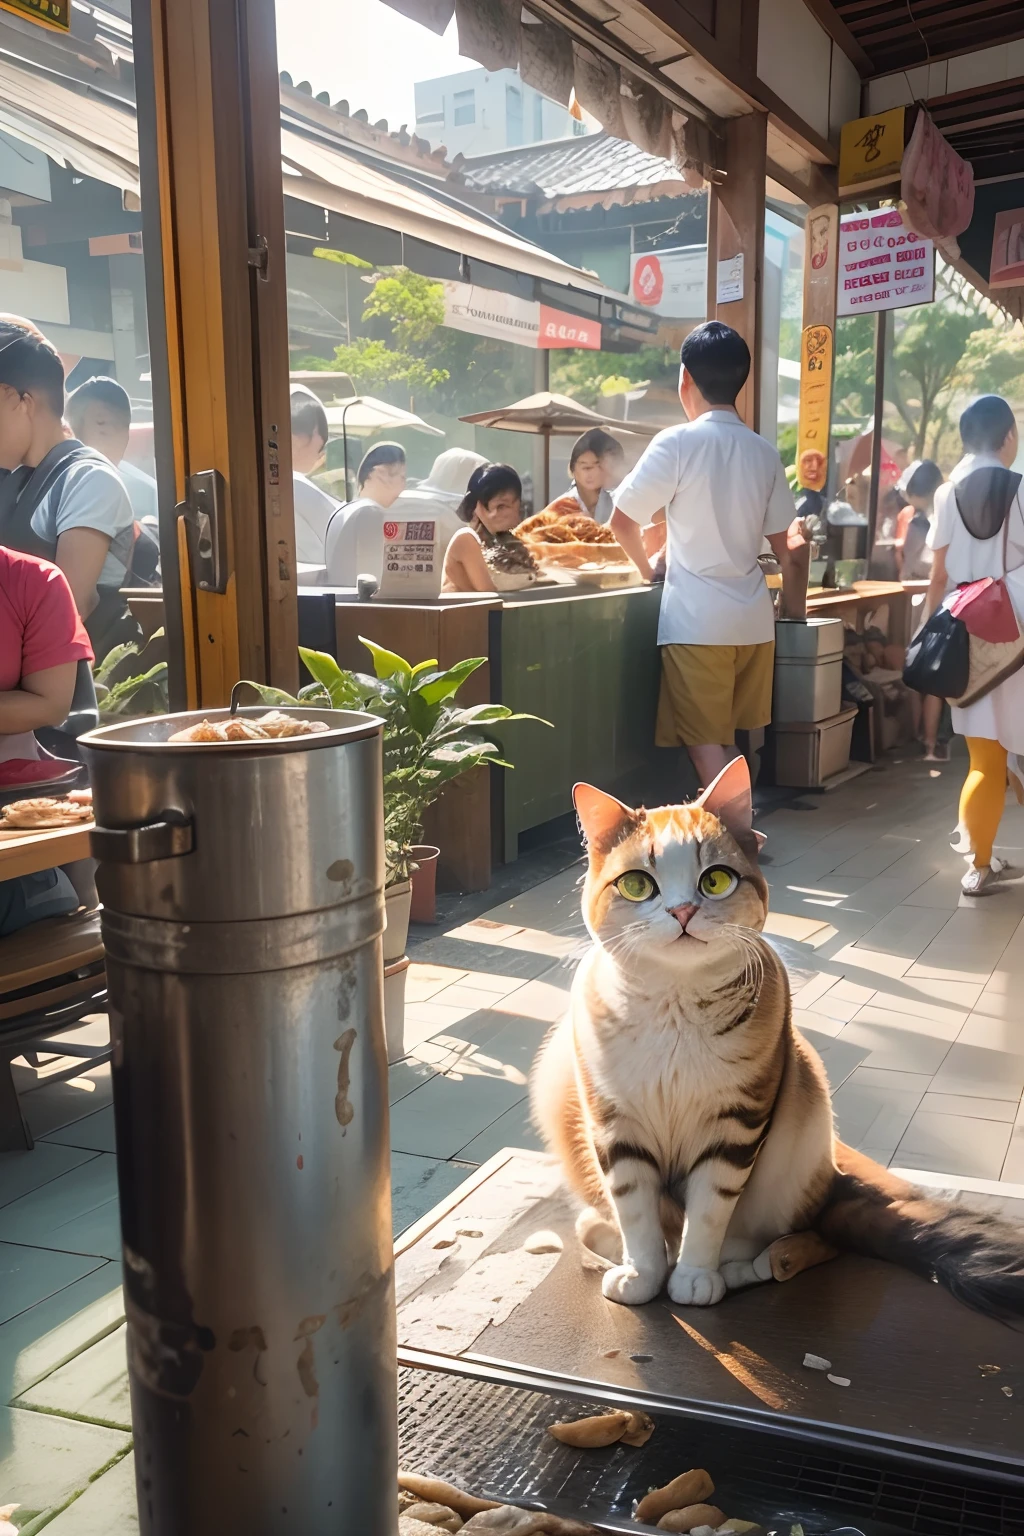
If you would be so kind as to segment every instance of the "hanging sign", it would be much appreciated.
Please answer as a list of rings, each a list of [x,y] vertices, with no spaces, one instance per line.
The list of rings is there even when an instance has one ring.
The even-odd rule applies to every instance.
[[[995,217],[990,267],[989,284],[992,288],[1015,286],[1024,283],[1024,207],[998,212]]]
[[[541,349],[574,348],[601,350],[602,327],[599,321],[573,315],[541,304],[540,313],[538,345]]]
[[[436,520],[412,520],[386,519],[383,524],[383,546],[382,573],[376,596],[385,600],[434,598],[440,593],[442,561]]]
[[[0,9],[25,17],[49,28],[65,32],[70,32],[71,0],[0,0]]]
[[[702,319],[706,316],[707,296],[707,246],[701,245],[644,253],[634,253],[631,259],[630,296],[639,304],[667,318]]]
[[[840,317],[929,303],[934,300],[935,272],[935,245],[907,226],[901,213],[895,209],[885,209],[874,213],[852,215],[841,220],[837,312]]]
[[[474,285],[448,280],[443,283],[445,312],[444,323],[448,327],[495,339],[509,341],[532,348],[537,348],[540,328],[540,305],[535,301]]]
[[[721,305],[742,301],[744,294],[744,257],[742,251],[734,256],[717,262],[717,304]]]
[[[796,465],[799,482],[805,489],[824,491],[828,475],[830,420],[834,350],[832,329],[825,325],[809,325],[802,330],[801,341],[800,388]]]
[[[841,132],[839,174],[839,185],[842,190],[880,184],[897,178],[901,169],[905,139],[905,108],[901,106],[872,116],[855,119],[843,125]]]

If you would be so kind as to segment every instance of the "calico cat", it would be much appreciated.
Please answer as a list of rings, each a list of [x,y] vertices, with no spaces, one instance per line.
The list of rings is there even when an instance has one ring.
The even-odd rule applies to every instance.
[[[575,1192],[587,1203],[577,1227],[582,1240],[612,1262],[602,1279],[605,1297],[631,1306],[648,1302],[664,1288],[677,1304],[713,1305],[732,1289],[771,1279],[767,1248],[780,1236],[815,1228],[832,1244],[893,1261],[940,1282],[968,1304],[999,1317],[1024,1315],[1024,1232],[1000,1219],[931,1199],[835,1139],[828,1083],[820,1059],[793,1024],[786,968],[760,934],[768,912],[768,890],[757,863],[759,834],[752,829],[749,773],[744,759],[735,759],[692,805],[635,811],[595,788],[577,784],[573,797],[589,850],[582,911],[593,942],[573,981],[569,1013],[547,1038],[530,1083],[535,1120]]]

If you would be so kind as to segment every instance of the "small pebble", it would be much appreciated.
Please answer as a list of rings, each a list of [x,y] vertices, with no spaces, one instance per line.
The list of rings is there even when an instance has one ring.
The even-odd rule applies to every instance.
[[[850,1379],[829,1373],[827,1379],[835,1385],[843,1387],[848,1387],[851,1383]]]
[[[457,1235],[468,1238],[475,1239],[481,1238],[483,1234],[481,1230],[469,1228],[461,1228],[457,1230]]]
[[[1000,1390],[1008,1398],[1012,1398],[1014,1394],[1012,1387],[1003,1385]]]
[[[617,1357],[620,1353],[619,1348],[612,1348],[602,1352],[602,1358],[612,1359]]]
[[[449,1238],[441,1239],[434,1244],[433,1246],[435,1250],[447,1249],[453,1247],[455,1244],[455,1239]]]
[[[1001,1369],[998,1365],[990,1364],[983,1364],[978,1367],[983,1376],[988,1376],[1000,1373]]]
[[[523,1245],[524,1251],[530,1254],[538,1254],[557,1253],[563,1251],[563,1241],[557,1233],[548,1230],[544,1230],[533,1234],[527,1238]]]
[[[803,1360],[803,1365],[807,1368],[820,1371],[827,1372],[831,1370],[831,1362],[823,1357],[810,1353],[806,1353]]]

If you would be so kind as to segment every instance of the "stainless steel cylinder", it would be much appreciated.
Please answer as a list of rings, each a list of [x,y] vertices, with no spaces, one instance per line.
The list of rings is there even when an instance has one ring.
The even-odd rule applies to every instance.
[[[262,742],[170,745],[166,738],[203,715],[126,722],[83,738],[98,825],[94,840],[108,969],[129,1362],[141,1532],[146,1536],[282,1536],[388,1536],[396,1530],[397,1410],[386,1071],[380,938],[384,922],[380,722],[366,715],[296,709],[287,712],[327,722],[323,735]]]

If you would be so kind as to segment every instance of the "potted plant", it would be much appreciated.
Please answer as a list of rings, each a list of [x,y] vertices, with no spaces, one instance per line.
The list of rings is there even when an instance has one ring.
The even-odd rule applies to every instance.
[[[414,665],[372,641],[361,639],[372,657],[373,676],[343,669],[331,655],[300,647],[300,656],[313,681],[293,696],[265,685],[251,684],[268,704],[305,704],[315,707],[363,710],[383,719],[383,772],[387,926],[384,951],[386,984],[401,973],[403,995],[405,955],[413,890],[420,869],[436,860],[438,851],[419,844],[424,814],[449,783],[482,764],[510,767],[486,730],[506,721],[539,718],[514,712],[504,705],[486,703],[460,708],[452,702],[461,686],[486,660],[472,657],[443,670],[434,659]],[[418,909],[433,917],[433,868],[429,868],[426,904]],[[389,1027],[389,1055],[392,1060],[393,1029]],[[390,1007],[389,1026],[394,1023],[395,1006]]]

